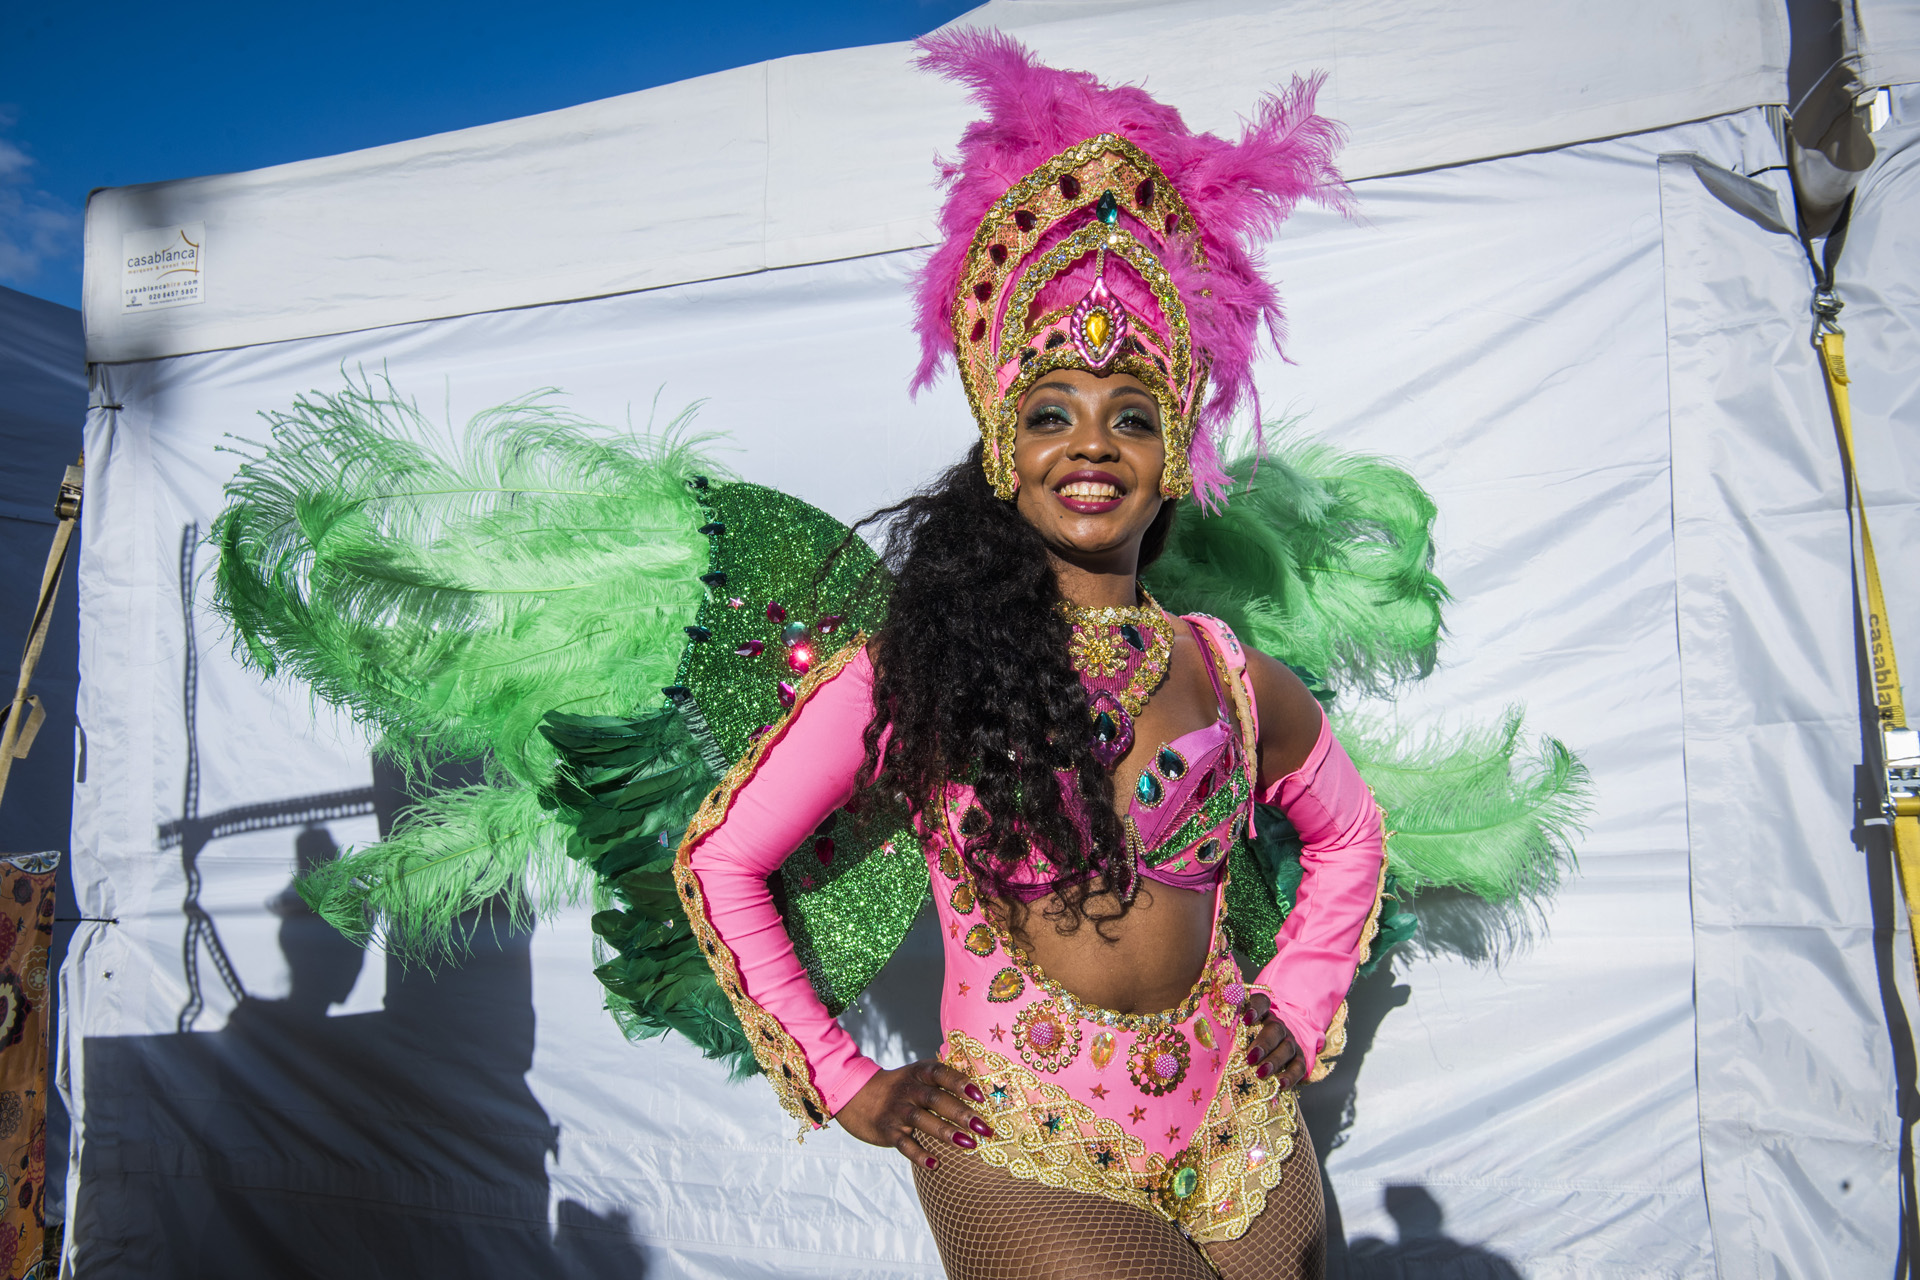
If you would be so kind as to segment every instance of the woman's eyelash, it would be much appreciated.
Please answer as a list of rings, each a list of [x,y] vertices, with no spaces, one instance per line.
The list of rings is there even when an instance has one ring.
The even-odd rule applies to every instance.
[[[1029,426],[1035,426],[1050,422],[1055,422],[1065,424],[1070,423],[1070,419],[1064,410],[1054,407],[1047,407],[1034,410],[1027,419]]]

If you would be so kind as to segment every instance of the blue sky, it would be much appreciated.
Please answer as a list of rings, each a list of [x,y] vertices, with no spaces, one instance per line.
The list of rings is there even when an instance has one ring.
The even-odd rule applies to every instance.
[[[788,0],[784,3],[506,3],[484,0],[437,4],[346,0],[326,5],[175,1],[168,5],[12,0],[0,5],[0,284],[75,307],[79,306],[81,214],[90,189],[257,168],[535,113],[789,54],[913,38],[975,6],[965,0]]]

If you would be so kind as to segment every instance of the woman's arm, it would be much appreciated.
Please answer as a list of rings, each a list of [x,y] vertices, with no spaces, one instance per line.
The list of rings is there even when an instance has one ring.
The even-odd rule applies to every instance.
[[[719,982],[739,1014],[747,1037],[783,1104],[797,1116],[822,1126],[881,1068],[863,1054],[820,1001],[794,949],[768,887],[768,877],[852,793],[864,755],[864,730],[872,715],[872,666],[862,648],[810,686],[785,721],[769,732],[742,764],[745,776],[723,783],[701,808],[680,850],[675,872],[684,902]]]
[[[1377,804],[1335,737],[1316,699],[1287,667],[1266,655],[1247,650],[1247,674],[1259,713],[1259,801],[1280,806],[1301,835],[1303,876],[1292,910],[1277,936],[1275,956],[1255,980],[1270,993],[1270,1013],[1284,1024],[1300,1048],[1304,1076],[1311,1075],[1325,1046],[1328,1030],[1359,966],[1366,927],[1377,906],[1384,849],[1384,832]],[[1275,1066],[1286,1068],[1284,1052]]]

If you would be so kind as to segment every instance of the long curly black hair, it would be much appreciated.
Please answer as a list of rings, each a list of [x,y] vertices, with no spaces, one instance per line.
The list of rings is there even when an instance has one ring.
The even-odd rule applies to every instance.
[[[882,558],[893,577],[886,619],[873,640],[875,717],[866,730],[866,776],[872,792],[922,805],[949,781],[971,783],[978,802],[961,820],[965,856],[983,892],[1018,905],[1008,873],[1037,849],[1051,862],[1062,909],[1049,915],[1063,933],[1090,919],[1098,926],[1125,914],[1135,886],[1110,774],[1093,756],[1087,697],[1069,657],[1070,626],[1056,606],[1062,600],[1046,546],[1013,503],[996,498],[982,471],[982,445],[976,444],[965,458],[912,498],[869,515],[858,527],[889,518]],[[1144,536],[1140,567],[1143,571],[1164,548],[1178,503],[1166,502]],[[1106,887],[1099,910],[1087,910],[1096,877]],[[880,741],[889,725],[892,732],[882,759]]]

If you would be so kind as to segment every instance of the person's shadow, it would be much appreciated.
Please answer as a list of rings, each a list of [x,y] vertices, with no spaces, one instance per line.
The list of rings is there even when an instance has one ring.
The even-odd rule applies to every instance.
[[[1384,1207],[1396,1224],[1398,1239],[1394,1243],[1368,1236],[1349,1241],[1346,1275],[1357,1280],[1421,1280],[1431,1277],[1445,1277],[1449,1280],[1521,1280],[1521,1274],[1511,1262],[1489,1250],[1454,1240],[1443,1233],[1444,1211],[1425,1188],[1418,1185],[1392,1185],[1384,1191]]]
[[[512,929],[504,909],[475,914],[467,956],[429,971],[387,959],[382,1011],[329,1017],[353,989],[370,958],[311,912],[290,889],[270,901],[291,980],[285,999],[242,998],[220,1032],[88,1038],[82,1060],[87,1133],[74,1227],[76,1273],[94,1280],[332,1277],[454,1280],[535,1276],[587,1280],[644,1276],[645,1259],[618,1213],[602,1217],[570,1201],[559,1206],[557,1230],[549,1226],[548,1156],[557,1150],[558,1131],[526,1084],[536,1039],[528,932]],[[297,865],[304,869],[337,853],[325,826],[310,826],[295,838]],[[392,772],[375,769],[383,837],[404,797]]]

